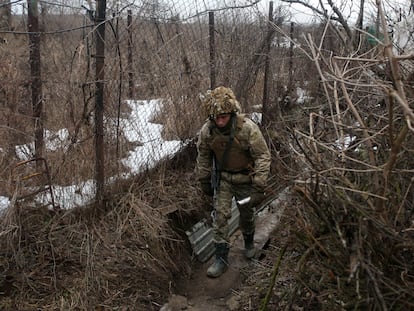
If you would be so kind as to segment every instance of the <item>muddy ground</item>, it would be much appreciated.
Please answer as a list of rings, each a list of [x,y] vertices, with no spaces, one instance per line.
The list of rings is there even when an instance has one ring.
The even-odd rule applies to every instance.
[[[243,240],[241,232],[237,230],[232,236],[228,270],[217,279],[206,277],[206,271],[209,265],[213,262],[214,258],[205,263],[194,260],[186,276],[177,281],[168,302],[162,307],[160,311],[171,311],[182,310],[199,311],[258,310],[258,305],[267,289],[266,283],[269,283],[270,277],[267,273],[264,280],[259,270],[267,269],[276,259],[281,241],[286,239],[288,235],[288,229],[285,225],[284,211],[289,201],[287,196],[288,190],[283,195],[269,204],[263,211],[259,213],[256,222],[255,244],[258,250],[254,259],[250,260],[246,259],[243,254]],[[256,275],[260,280],[255,280]]]

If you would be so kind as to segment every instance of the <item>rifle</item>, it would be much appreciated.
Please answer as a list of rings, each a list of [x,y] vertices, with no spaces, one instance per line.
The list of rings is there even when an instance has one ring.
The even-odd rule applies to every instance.
[[[213,190],[213,209],[211,213],[212,220],[214,221],[216,212],[217,196],[217,192],[219,187],[220,181],[220,172],[218,168],[218,164],[215,156],[213,152],[212,161],[211,181],[211,186]]]

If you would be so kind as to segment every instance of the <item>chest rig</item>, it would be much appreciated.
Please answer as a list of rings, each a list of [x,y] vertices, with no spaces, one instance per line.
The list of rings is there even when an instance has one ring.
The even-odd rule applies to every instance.
[[[249,152],[249,145],[247,140],[238,135],[243,125],[244,119],[244,115],[237,115],[232,117],[230,127],[229,129],[222,131],[216,127],[214,123],[210,129],[210,137],[209,148],[212,150],[219,165],[220,170],[231,173],[241,173],[248,174],[252,171],[254,162]]]

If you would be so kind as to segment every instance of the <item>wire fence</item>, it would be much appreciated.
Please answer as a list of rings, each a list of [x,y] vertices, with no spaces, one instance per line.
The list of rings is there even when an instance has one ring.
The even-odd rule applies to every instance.
[[[226,85],[234,90],[245,112],[260,122],[272,152],[272,168],[277,161],[280,179],[288,179],[305,204],[292,206],[294,214],[290,220],[299,227],[295,232],[303,252],[296,269],[300,286],[286,296],[290,304],[305,297],[336,310],[344,305],[358,307],[365,306],[383,310],[397,306],[412,310],[413,214],[413,122],[413,57],[390,38],[384,14],[378,6],[381,28],[347,33],[344,19],[338,17],[339,27],[326,16],[324,23],[308,26],[291,24],[282,6],[271,9],[271,3],[240,1],[214,3],[185,1],[164,3],[153,1],[138,3],[108,3],[107,7],[72,2],[40,3],[37,16],[31,12],[34,23],[30,23],[26,8],[12,15],[6,30],[1,30],[0,57],[0,131],[0,202],[38,199],[32,203],[67,208],[95,201],[99,188],[110,187],[119,180],[149,172],[153,166],[191,144],[205,117],[198,100],[199,93],[217,85]],[[411,30],[399,41],[409,44],[412,35]]]
[[[0,73],[4,82],[1,87],[2,133],[2,195],[11,198],[16,189],[13,180],[21,177],[9,176],[16,162],[37,158],[46,158],[49,164],[58,204],[62,206],[71,206],[70,202],[83,202],[81,196],[90,199],[97,179],[106,184],[133,174],[143,173],[159,161],[172,155],[194,138],[205,117],[199,106],[198,95],[213,86],[224,85],[233,87],[246,113],[262,112],[261,104],[270,107],[265,113],[269,118],[285,97],[295,97],[292,59],[296,57],[295,66],[301,66],[304,58],[295,53],[293,47],[294,29],[284,22],[286,15],[280,8],[273,11],[273,4],[258,1],[210,2],[184,1],[160,2],[108,3],[102,19],[98,8],[89,3],[41,1],[38,7],[28,9],[24,2],[13,3],[13,11],[21,14],[11,14],[8,27],[3,27],[0,35],[5,41],[0,47],[2,62]],[[298,87],[308,79],[301,73],[294,81]],[[34,69],[33,52],[38,47],[39,66]],[[38,154],[36,142],[42,140],[44,150]],[[99,122],[99,105],[102,105],[102,120]],[[33,29],[33,20],[37,21],[38,29]]]

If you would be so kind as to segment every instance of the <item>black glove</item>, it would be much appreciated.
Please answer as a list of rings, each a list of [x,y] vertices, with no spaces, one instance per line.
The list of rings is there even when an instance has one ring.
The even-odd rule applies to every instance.
[[[251,199],[250,200],[250,205],[252,206],[256,206],[260,204],[264,199],[265,198],[264,189],[260,187],[254,186],[252,186],[252,189],[250,195]]]
[[[200,187],[201,189],[204,193],[205,194],[209,196],[213,196],[214,192],[211,186],[211,183],[210,179],[204,179],[200,180]]]

